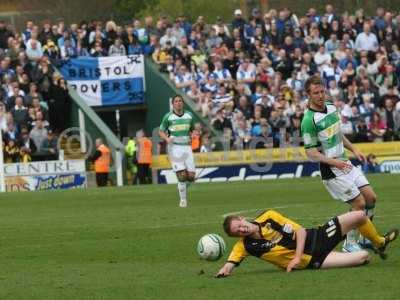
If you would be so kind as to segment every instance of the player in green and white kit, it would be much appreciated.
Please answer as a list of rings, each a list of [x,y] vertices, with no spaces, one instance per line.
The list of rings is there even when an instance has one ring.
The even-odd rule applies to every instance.
[[[183,106],[184,104],[183,99],[180,95],[176,95],[172,100],[172,104],[173,110],[165,115],[162,120],[159,131],[160,137],[166,141],[168,145],[168,155],[173,169],[177,176],[178,182],[178,188],[180,199],[180,207],[187,207],[187,182],[194,182],[196,172],[191,144],[191,132],[194,127],[194,120],[192,114],[189,112],[184,111]]]
[[[349,161],[345,154],[345,148],[352,152],[357,159],[361,161],[365,160],[364,155],[355,148],[346,137],[342,134],[340,116],[335,106],[326,100],[325,89],[323,81],[317,74],[308,79],[305,85],[305,89],[309,97],[308,109],[305,111],[301,126],[301,130],[306,154],[309,159],[320,163],[320,170],[323,183],[326,188],[333,198],[341,200],[351,205],[352,210],[365,210],[367,215],[372,219],[376,200],[376,195],[370,185],[364,174]],[[356,231],[348,233],[346,241],[343,246],[343,251],[352,252],[360,250],[359,246],[356,239]],[[393,238],[393,235],[386,238]]]

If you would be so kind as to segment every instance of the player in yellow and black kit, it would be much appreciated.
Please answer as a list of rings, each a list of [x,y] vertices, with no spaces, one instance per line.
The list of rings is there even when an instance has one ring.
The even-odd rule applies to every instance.
[[[249,223],[243,216],[228,216],[224,222],[224,229],[229,236],[241,237],[239,241],[235,244],[226,264],[222,267],[216,275],[218,277],[225,277],[230,275],[234,267],[240,264],[245,257],[251,255],[259,258],[285,269],[289,272],[293,269],[346,267],[362,265],[370,260],[369,254],[366,250],[350,253],[332,251],[345,237],[348,231],[358,228],[361,234],[370,240],[383,253],[389,243],[395,240],[398,234],[398,229],[392,230],[383,236],[379,235],[375,228],[366,225],[368,219],[363,211],[353,211],[333,218],[323,225],[317,228],[305,229],[298,224],[273,210],[268,210]]]

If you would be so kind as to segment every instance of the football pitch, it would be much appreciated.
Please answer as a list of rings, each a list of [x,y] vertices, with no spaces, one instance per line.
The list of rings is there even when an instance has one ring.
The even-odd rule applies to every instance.
[[[0,299],[190,299],[378,299],[399,299],[400,257],[400,239],[388,248],[389,259],[383,261],[373,254],[373,261],[367,266],[349,269],[295,271],[289,274],[267,263],[252,257],[246,259],[230,278],[214,279],[214,275],[223,264],[235,240],[226,236],[222,230],[223,215],[234,212],[241,212],[247,217],[254,217],[266,208],[274,208],[286,216],[307,227],[324,223],[329,217],[347,211],[348,206],[331,199],[318,178],[202,184],[193,184],[189,190],[189,208],[183,209],[178,207],[176,185],[168,185],[96,189],[50,192],[0,194]],[[392,175],[376,175],[368,177],[378,195],[375,223],[380,231],[399,226],[400,212],[399,186],[400,176]],[[227,244],[228,251],[221,260],[214,262],[201,261],[196,254],[197,240],[206,233],[216,233],[222,236]]]

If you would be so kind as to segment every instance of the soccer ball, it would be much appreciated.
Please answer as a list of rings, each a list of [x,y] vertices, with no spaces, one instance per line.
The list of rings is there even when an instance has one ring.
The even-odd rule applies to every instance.
[[[221,258],[225,252],[225,248],[226,249],[224,240],[219,235],[215,234],[205,234],[199,241],[197,247],[197,252],[201,259],[204,259],[210,261],[215,261]]]

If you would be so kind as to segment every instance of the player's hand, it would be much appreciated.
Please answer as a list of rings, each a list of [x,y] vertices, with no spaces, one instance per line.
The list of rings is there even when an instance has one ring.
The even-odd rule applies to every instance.
[[[335,159],[332,164],[335,167],[340,170],[344,172],[349,172],[352,168],[353,167],[352,164],[348,163],[347,161],[343,161],[341,160]]]
[[[286,270],[288,271],[286,272],[291,272],[294,268],[298,266],[301,260],[299,259],[301,258],[295,257],[289,262],[289,263]]]
[[[167,144],[172,144],[173,140],[172,137],[168,137],[166,140]]]
[[[231,274],[232,268],[233,270],[234,265],[230,263],[226,263],[218,272],[215,276],[215,278],[218,278],[227,277]]]
[[[353,152],[354,156],[361,162],[365,162],[366,160],[366,158],[363,153],[356,149]]]

